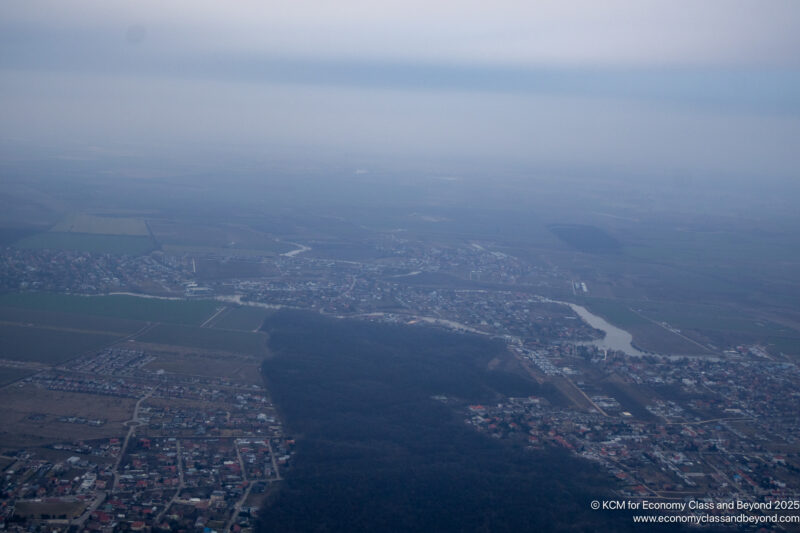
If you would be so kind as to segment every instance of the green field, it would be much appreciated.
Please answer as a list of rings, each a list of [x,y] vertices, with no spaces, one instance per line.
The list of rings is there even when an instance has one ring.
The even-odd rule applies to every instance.
[[[636,243],[625,249],[625,253],[638,258],[675,263],[689,263],[701,265],[723,265],[727,264],[748,265],[761,265],[765,262],[775,263],[800,261],[800,251],[797,246],[792,246],[791,239],[796,241],[796,236],[778,233],[768,234],[743,231],[717,232],[683,231],[672,228],[625,228],[629,231],[634,229],[628,239]]]
[[[59,328],[111,333],[130,334],[144,327],[145,322],[91,315],[15,307],[0,307],[0,322],[10,322],[19,324],[54,327]]]
[[[33,374],[34,373],[31,369],[8,367],[0,367],[0,386],[4,386],[8,384]]]
[[[27,236],[16,241],[15,246],[20,248],[35,249],[75,250],[94,253],[102,253],[136,255],[144,254],[156,248],[156,244],[151,237],[144,219],[123,217],[104,217],[85,214],[73,214],[60,221],[48,231]]]
[[[647,351],[664,354],[685,355],[700,355],[713,353],[710,349],[698,345],[693,342],[654,323],[648,323],[635,326],[631,326],[627,331],[633,335],[633,343],[637,348]]]
[[[68,313],[74,313],[131,320],[185,324],[200,324],[215,312],[218,304],[209,300],[171,300],[121,295],[97,296],[85,296],[29,292],[31,293],[12,293],[0,295],[0,306]]]
[[[14,245],[19,248],[34,249],[75,250],[84,252],[133,255],[140,255],[151,251],[157,247],[154,242],[149,236],[135,235],[109,235],[89,233],[61,232],[45,232],[32,235],[19,240]]]
[[[770,337],[767,340],[769,351],[775,353],[782,353],[790,355],[800,355],[800,338]]]
[[[250,306],[233,308],[222,314],[220,318],[214,322],[212,327],[222,329],[226,329],[248,331],[253,331],[259,329],[262,325],[265,319],[272,311],[268,309]]]
[[[685,329],[727,331],[764,336],[773,336],[800,337],[800,332],[776,323],[749,317],[741,311],[727,307],[692,303],[678,304],[668,302],[648,303],[642,303],[642,312],[656,321],[665,321],[674,327]]]
[[[620,301],[591,298],[587,298],[581,303],[593,313],[601,316],[611,323],[620,328],[625,329],[634,326],[650,324],[651,322],[631,310],[628,305]]]
[[[179,222],[163,220],[152,220],[150,225],[156,238],[165,248],[190,252],[195,251],[199,253],[219,253],[225,255],[261,255],[280,254],[291,250],[296,247],[288,243],[279,241],[273,236],[245,225],[237,224],[223,224],[207,225],[200,222]]]
[[[202,246],[194,245],[164,244],[160,247],[165,253],[174,254],[193,254],[197,255],[216,254],[222,256],[257,257],[271,256],[278,255],[278,251],[258,249],[235,248]],[[283,251],[288,251],[293,248],[289,248],[288,250],[284,249]]]
[[[633,311],[626,302],[611,300],[586,298],[584,304],[589,310],[605,319],[616,326],[629,332],[633,337],[633,342],[637,348],[655,353],[688,355],[710,353],[707,349],[701,347],[677,334],[670,331]]]
[[[76,357],[86,352],[97,350],[119,339],[120,335],[97,333],[90,333],[35,327],[0,325],[0,358],[49,364],[58,364]]]
[[[83,213],[71,215],[62,220],[52,227],[50,231],[55,232],[62,232],[113,235],[129,235],[148,236],[149,232],[146,224],[144,220],[139,218],[95,216]]]
[[[262,333],[182,326],[173,324],[160,324],[147,331],[135,339],[140,342],[188,347],[254,355],[266,355],[266,335]]]

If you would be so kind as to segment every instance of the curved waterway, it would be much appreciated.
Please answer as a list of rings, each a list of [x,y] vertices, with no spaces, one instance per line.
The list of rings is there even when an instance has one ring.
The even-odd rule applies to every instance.
[[[636,349],[632,344],[632,335],[626,331],[619,328],[611,324],[604,319],[592,313],[585,308],[576,304],[568,303],[569,307],[593,328],[604,331],[605,335],[604,338],[589,342],[601,349],[621,351],[629,355],[636,356],[641,356],[646,354]]]
[[[583,343],[581,344],[590,344],[602,349],[620,351],[632,356],[642,356],[647,354],[635,348],[632,344],[632,335],[626,331],[619,328],[611,324],[601,317],[592,313],[582,306],[576,304],[548,299],[551,302],[569,306],[584,321],[594,328],[603,331],[605,334],[604,338]]]
[[[284,253],[280,255],[288,257],[293,257],[301,253],[312,250],[310,249],[312,248],[299,243],[295,243],[291,242],[293,243],[288,243],[293,245],[298,246],[298,248]]]

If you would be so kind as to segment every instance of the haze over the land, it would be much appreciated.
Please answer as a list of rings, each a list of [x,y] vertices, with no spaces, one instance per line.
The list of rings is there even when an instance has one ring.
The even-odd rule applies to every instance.
[[[676,520],[711,525],[715,517],[770,528],[767,514],[800,522],[791,504],[800,500],[800,363],[800,179],[800,2],[771,0],[449,1],[306,2],[174,0],[5,0],[0,3],[0,415],[1,530],[26,531],[38,528],[252,531],[654,531],[635,520],[647,507],[606,508],[606,502],[690,504]]]
[[[322,153],[359,157],[382,156],[436,159],[469,158],[536,166],[618,171],[635,177],[756,180],[788,183],[794,178],[800,147],[800,5],[790,1],[734,1],[558,2],[443,2],[433,5],[418,1],[277,3],[273,2],[49,2],[5,1],[0,8],[0,116],[4,158],[14,157],[18,147],[48,148],[55,157],[84,158],[111,153],[145,157],[165,153],[199,155],[214,147],[215,153],[298,159]]]

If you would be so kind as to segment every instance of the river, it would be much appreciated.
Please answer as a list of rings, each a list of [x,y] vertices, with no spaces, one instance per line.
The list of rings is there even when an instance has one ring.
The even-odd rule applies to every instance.
[[[300,247],[280,255],[288,257],[293,257],[301,253],[311,250],[311,247],[301,244],[291,242],[293,243],[287,243]]]

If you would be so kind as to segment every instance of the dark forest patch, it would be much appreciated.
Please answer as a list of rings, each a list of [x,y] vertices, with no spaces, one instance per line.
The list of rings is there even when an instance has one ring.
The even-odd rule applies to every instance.
[[[589,501],[607,496],[610,478],[595,465],[558,451],[532,452],[481,435],[466,425],[461,414],[430,396],[439,394],[475,401],[490,401],[500,394],[541,394],[537,384],[526,377],[488,368],[488,362],[505,354],[505,345],[495,340],[434,330],[336,320],[304,313],[282,311],[266,319],[265,330],[269,335],[272,356],[263,367],[269,390],[297,444],[294,464],[285,474],[285,483],[260,512],[260,531],[610,531],[634,529],[625,513],[597,513],[590,510]]]
[[[615,253],[619,253],[621,248],[620,242],[611,235],[599,227],[579,224],[551,224],[547,228],[561,240],[572,247],[582,252],[598,254]]]

